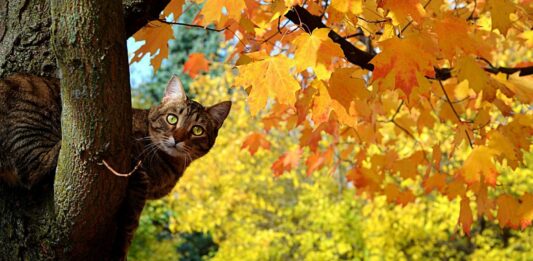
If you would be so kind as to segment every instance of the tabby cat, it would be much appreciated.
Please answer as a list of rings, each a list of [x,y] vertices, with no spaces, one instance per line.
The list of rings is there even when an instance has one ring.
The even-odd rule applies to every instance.
[[[169,193],[190,163],[194,160],[206,154],[213,146],[219,130],[232,107],[230,101],[223,102],[207,108],[196,102],[187,98],[182,84],[178,78],[173,76],[168,83],[161,104],[148,110],[133,110],[133,134],[132,159],[136,162],[140,160],[141,164],[137,171],[129,177],[127,194],[118,217],[119,230],[115,248],[117,258],[124,257],[138,223],[138,219],[146,200],[160,198]],[[0,181],[15,186],[22,186],[30,189],[47,177],[53,177],[60,148],[61,132],[60,126],[61,106],[59,83],[57,79],[21,74],[17,74],[0,81]]]

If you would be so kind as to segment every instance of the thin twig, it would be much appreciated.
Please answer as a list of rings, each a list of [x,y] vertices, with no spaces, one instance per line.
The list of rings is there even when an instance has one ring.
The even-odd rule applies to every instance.
[[[459,122],[463,123],[463,121],[454,107],[453,104],[442,83],[442,81],[438,80],[439,84],[444,94],[445,94],[446,100],[450,106],[455,115]]]
[[[111,172],[115,175],[121,177],[128,177],[131,175],[141,166],[142,162],[143,161],[139,160],[133,170],[128,173],[120,173],[116,171],[104,160],[102,160],[102,162],[110,172]]]
[[[205,27],[201,25],[191,24],[179,22],[175,22],[167,21],[163,19],[158,19],[158,21],[159,21],[166,24],[175,25],[185,26],[194,28],[203,29],[207,31],[222,32],[229,28],[229,26],[220,29]]]
[[[407,28],[412,24],[414,20],[410,20],[406,26],[400,31],[400,35],[402,35]],[[427,6],[431,3],[432,0],[428,0],[428,1],[423,7],[424,9],[428,7]]]
[[[359,16],[357,16],[357,18],[364,21],[368,23],[383,23],[388,22],[392,19],[389,18],[387,18],[380,20],[369,20],[363,17]]]
[[[438,81],[441,88],[445,95],[447,101],[455,115],[460,123],[468,123],[464,121],[463,121],[455,109],[441,81],[440,80]],[[469,142],[470,147],[473,148],[473,143],[471,138],[466,129],[465,132],[465,133]]]
[[[474,14],[477,7],[477,0],[474,0],[474,5],[473,9],[471,13],[467,19],[467,20],[471,20],[478,19],[476,18],[478,17],[474,18]]]

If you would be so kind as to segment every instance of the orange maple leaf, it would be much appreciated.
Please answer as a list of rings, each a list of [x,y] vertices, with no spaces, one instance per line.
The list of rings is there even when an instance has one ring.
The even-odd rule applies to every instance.
[[[264,134],[256,132],[249,134],[248,136],[243,143],[241,149],[249,148],[248,149],[248,150],[252,156],[256,153],[259,148],[262,148],[267,150],[270,149],[271,144],[270,143],[266,138]]]
[[[150,55],[151,61],[150,61],[155,73],[159,68],[164,58],[168,57],[169,52],[168,41],[174,38],[173,31],[171,25],[155,20],[146,25],[133,35],[133,38],[137,41],[145,41],[144,45],[135,51],[134,55],[130,62],[130,64],[135,62],[139,62],[145,55]]]
[[[283,174],[285,172],[295,168],[298,166],[302,152],[301,150],[293,150],[287,152],[278,158],[273,164],[271,168],[273,171],[275,176],[279,176]]]
[[[481,57],[490,57],[490,50],[488,45],[480,39],[474,37],[471,32],[469,25],[465,19],[450,15],[446,15],[445,17],[435,20],[433,29],[437,35],[439,47],[445,57],[451,61],[456,55],[461,53],[468,54],[474,54]]]
[[[189,74],[190,78],[195,78],[200,71],[208,72],[209,68],[209,63],[206,59],[203,53],[191,53],[188,58],[188,59],[185,63],[183,68],[183,72]]]
[[[173,14],[174,21],[177,21],[179,17],[182,13],[182,8],[184,4],[185,0],[171,0],[164,9],[163,12],[163,16],[166,17],[170,15],[171,14]]]
[[[412,89],[419,85],[416,75],[420,75],[434,77],[434,70],[433,66],[436,62],[432,40],[426,34],[420,34],[400,39],[395,37],[381,42],[380,46],[384,51],[374,57],[371,62],[375,67],[373,74],[373,79],[379,81],[379,85],[387,89],[400,89],[409,97]],[[416,53],[412,52],[416,49]]]
[[[520,218],[519,214],[520,205],[518,201],[512,196],[507,194],[503,194],[496,199],[496,203],[498,207],[497,217],[499,224],[501,228],[508,227],[515,229],[520,226]]]
[[[471,226],[473,222],[473,218],[472,211],[470,205],[470,201],[467,197],[463,196],[460,205],[460,211],[458,223],[462,224],[463,231],[468,235],[470,235]]]

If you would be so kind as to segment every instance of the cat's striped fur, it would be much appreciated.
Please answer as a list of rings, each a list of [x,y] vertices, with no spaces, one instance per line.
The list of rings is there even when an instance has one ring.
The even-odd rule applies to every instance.
[[[161,198],[170,192],[189,164],[194,160],[206,154],[214,144],[218,131],[230,110],[231,102],[223,102],[208,108],[187,98],[179,78],[173,77],[169,82],[161,104],[148,110],[133,110],[132,162],[142,161],[142,165],[135,174],[129,177],[127,194],[118,216],[119,228],[115,249],[117,258],[124,256],[138,224],[138,219],[146,200]],[[0,182],[6,182],[13,186],[22,186],[30,189],[39,184],[45,177],[53,177],[60,148],[61,134],[60,124],[61,106],[59,80],[22,74],[17,74],[0,81]]]

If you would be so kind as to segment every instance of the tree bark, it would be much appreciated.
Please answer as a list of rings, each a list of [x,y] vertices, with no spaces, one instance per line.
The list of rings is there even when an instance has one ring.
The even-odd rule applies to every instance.
[[[65,0],[0,0],[0,78],[19,71],[44,76],[61,76],[61,92],[63,105],[62,126],[62,147],[56,175],[32,191],[0,185],[0,260],[109,260],[117,226],[116,213],[125,191],[126,180],[113,175],[101,165],[103,159],[119,171],[126,172],[130,170],[129,150],[131,123],[129,80],[125,40],[152,17],[157,17],[169,0],[158,1],[158,5],[147,10],[142,8],[157,0],[125,0],[123,6],[120,1],[98,0],[69,1]]]
[[[58,70],[55,62],[55,58],[51,50],[50,41],[50,27],[51,23],[50,10],[50,4],[48,0],[0,0],[0,79],[13,72],[25,72],[37,75],[45,76],[58,77]],[[161,12],[171,0],[123,0],[122,11],[124,15],[126,35],[128,38],[150,21],[158,18]]]
[[[105,160],[123,172],[129,170],[129,137],[131,137],[131,109],[125,29],[121,3],[117,1],[101,0],[51,0],[52,28],[52,46],[61,76],[62,118],[62,140],[54,186],[54,208],[57,220],[60,245],[68,248],[64,257],[75,260],[98,260],[110,254],[117,225],[114,217],[125,193],[126,180],[112,175],[101,163]],[[113,108],[107,107],[113,103]]]

